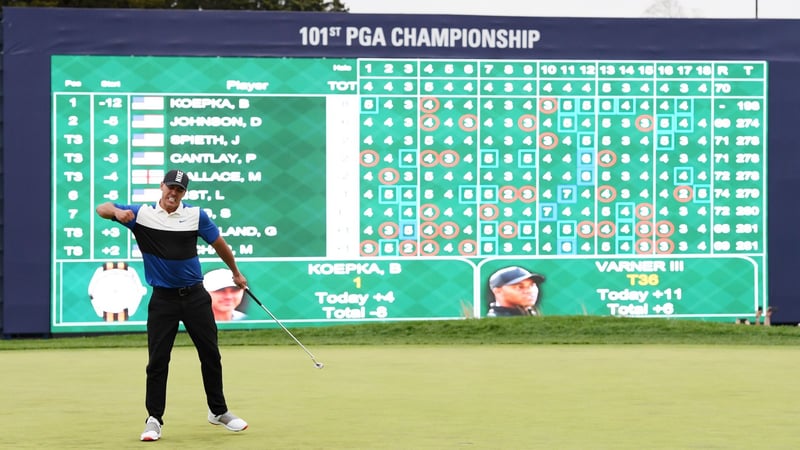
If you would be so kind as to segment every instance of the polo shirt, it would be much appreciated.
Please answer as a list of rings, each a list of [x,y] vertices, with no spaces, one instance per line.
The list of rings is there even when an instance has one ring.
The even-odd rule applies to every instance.
[[[154,287],[175,288],[192,286],[203,281],[202,270],[197,251],[197,240],[199,235],[208,245],[217,240],[220,235],[219,229],[201,208],[181,202],[178,208],[170,214],[158,204],[131,205],[115,204],[117,208],[133,211],[135,215],[134,220],[123,224],[133,232],[142,255],[147,283]]]

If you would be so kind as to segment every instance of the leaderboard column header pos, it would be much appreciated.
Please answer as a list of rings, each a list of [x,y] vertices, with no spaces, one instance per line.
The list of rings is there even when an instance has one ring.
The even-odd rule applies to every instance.
[[[131,51],[76,53],[60,41],[46,59],[52,136],[49,163],[53,168],[52,214],[48,234],[52,235],[50,331],[141,330],[141,307],[123,323],[102,321],[87,299],[90,280],[100,264],[117,263],[140,269],[136,242],[91,217],[94,206],[103,201],[152,202],[162,173],[178,165],[194,179],[186,201],[202,206],[218,224],[256,290],[273,292],[276,314],[290,324],[484,317],[492,300],[487,281],[493,272],[514,265],[546,276],[540,288],[539,314],[591,314],[733,321],[767,304],[767,143],[785,135],[766,124],[774,83],[786,79],[778,64],[710,38],[704,54],[652,38],[653,25],[665,35],[696,36],[701,31],[689,22],[449,17],[459,26],[443,26],[439,19],[417,16],[374,16],[309,14],[277,14],[268,32],[247,14],[186,15],[168,13],[170,20],[193,25],[241,18],[249,39],[232,32],[227,45],[242,43],[235,55],[198,34],[196,52],[170,44],[168,53],[132,28]],[[242,305],[247,319],[221,326],[239,328],[271,326],[269,319]],[[391,30],[414,30],[415,42],[394,48]],[[736,41],[729,22],[705,24]],[[454,41],[452,30],[481,30],[479,42],[464,32]],[[498,40],[517,29],[530,40]],[[204,264],[212,264],[211,248],[200,247]],[[133,14],[155,25],[167,17]],[[347,44],[347,27],[362,31]],[[619,42],[641,42],[642,53]],[[101,37],[115,32],[99,25]],[[170,33],[165,42],[184,39]]]

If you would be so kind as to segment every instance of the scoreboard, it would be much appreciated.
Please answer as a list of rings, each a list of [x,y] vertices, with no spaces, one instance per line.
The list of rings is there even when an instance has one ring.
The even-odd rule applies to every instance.
[[[124,227],[98,217],[93,209],[102,202],[137,203],[158,201],[164,172],[180,167],[192,178],[185,202],[201,206],[218,225],[257,296],[270,298],[270,310],[290,325],[317,325],[358,321],[429,320],[485,316],[488,302],[487,280],[494,271],[514,264],[544,275],[541,313],[734,320],[766,304],[767,61],[654,60],[120,56],[61,55],[51,56],[52,158],[52,331],[143,330],[147,292],[137,243]],[[117,264],[132,273],[107,303],[127,314],[108,316],[97,298],[107,264]],[[247,318],[221,327],[246,328],[273,326],[257,308],[243,308]],[[198,248],[205,270],[223,265],[203,241]]]

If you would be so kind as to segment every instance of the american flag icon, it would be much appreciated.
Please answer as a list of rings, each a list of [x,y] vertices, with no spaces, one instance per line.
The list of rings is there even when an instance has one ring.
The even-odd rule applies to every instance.
[[[133,133],[132,146],[134,147],[163,147],[165,142],[163,133]]]
[[[131,103],[131,110],[164,110],[164,98],[159,96],[133,96]]]
[[[164,116],[156,114],[144,114],[140,115],[133,115],[132,124],[132,128],[164,128]]]
[[[158,188],[146,188],[144,189],[133,189],[132,198],[131,198],[133,202],[140,203],[154,202],[159,200],[161,196],[161,190]]]
[[[163,152],[133,152],[131,161],[133,165],[158,165],[163,166],[165,162],[165,157]]]

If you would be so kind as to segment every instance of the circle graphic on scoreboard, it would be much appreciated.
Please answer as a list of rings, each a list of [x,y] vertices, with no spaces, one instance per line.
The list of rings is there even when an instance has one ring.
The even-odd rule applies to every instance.
[[[599,150],[597,158],[598,165],[602,167],[607,168],[611,167],[615,165],[617,161],[617,156],[615,152],[609,149]]]
[[[427,114],[434,113],[440,108],[440,100],[435,97],[421,97],[420,100],[420,111]]]
[[[435,220],[439,217],[440,213],[439,207],[435,204],[427,203],[429,204],[423,204],[420,208],[420,212],[423,217],[427,220],[431,221]]]
[[[88,292],[91,304],[97,316],[107,322],[121,322],[126,321],[136,313],[141,301],[147,290],[141,282],[136,270],[125,262],[106,262],[96,269],[88,285]]]
[[[441,160],[439,154],[435,150],[427,149],[420,152],[420,164],[425,167],[433,167],[439,164]]]
[[[481,205],[479,213],[481,220],[486,220],[488,221],[496,219],[499,215],[499,206],[492,204],[485,204]]]
[[[422,222],[420,229],[421,235],[427,238],[435,238],[439,233],[439,225],[433,222]]]
[[[673,192],[673,196],[677,202],[687,203],[690,202],[693,198],[694,193],[692,187],[683,185],[681,186],[676,186]]]
[[[439,228],[439,236],[445,239],[452,239],[458,236],[460,229],[458,225],[455,222],[449,221],[441,224]]]
[[[460,160],[460,154],[454,150],[448,150],[443,151],[439,154],[440,164],[445,167],[451,168],[456,166]]]
[[[578,223],[576,231],[579,237],[586,238],[590,238],[594,236],[594,222],[586,220]]]
[[[377,256],[379,251],[379,247],[377,242],[373,240],[365,240],[360,243],[360,256]]]
[[[675,225],[671,221],[667,220],[661,220],[656,223],[656,235],[659,237],[669,237],[674,233],[675,229]]]
[[[558,137],[555,133],[551,132],[547,132],[539,134],[539,145],[541,149],[547,150],[551,150],[557,146],[559,141]]]
[[[534,131],[537,127],[537,119],[535,115],[529,114],[523,114],[518,120],[518,126],[522,131],[529,132]]]
[[[519,195],[517,189],[513,186],[503,186],[499,188],[499,193],[498,197],[501,202],[506,203],[511,203],[517,200]]]
[[[653,223],[649,221],[641,221],[636,223],[635,230],[635,234],[640,237],[650,237],[654,235]]]
[[[392,239],[396,238],[399,234],[399,228],[396,223],[392,222],[384,222],[379,226],[378,230],[381,237],[385,239]]]
[[[399,176],[399,171],[393,168],[383,168],[379,173],[379,179],[382,184],[393,185],[399,182],[400,177]]]
[[[380,161],[378,152],[374,150],[370,149],[366,149],[360,152],[360,157],[361,165],[365,167],[373,167],[377,165]]]
[[[648,203],[641,203],[636,206],[635,214],[638,219],[643,220],[648,220],[652,218],[654,214],[654,210],[652,204]]]
[[[613,186],[607,185],[602,185],[598,187],[598,201],[605,203],[609,203],[616,199],[617,194],[616,190]]]
[[[635,125],[637,129],[642,132],[648,132],[653,130],[655,123],[652,116],[648,115],[639,115],[635,120]]]
[[[440,119],[436,115],[430,114],[425,114],[420,117],[420,128],[424,131],[433,131],[439,128],[440,123]]]
[[[637,254],[653,254],[653,242],[651,239],[643,238],[638,240],[637,240],[635,245],[637,250],[635,250]]]
[[[522,185],[517,190],[517,199],[524,203],[531,203],[536,201],[536,187],[529,185]]]
[[[472,114],[465,114],[460,117],[458,121],[460,129],[468,132],[477,130],[478,124],[477,115]]]
[[[558,99],[550,97],[545,97],[540,99],[538,105],[540,113],[541,112],[544,114],[551,114],[556,112],[558,108]]]
[[[661,254],[671,254],[674,252],[675,246],[674,242],[670,239],[665,238],[661,238],[656,241],[656,253]]]
[[[505,221],[500,223],[498,230],[500,237],[509,239],[512,238],[516,238],[518,235],[518,226],[516,222],[509,221]]]
[[[459,253],[464,256],[477,256],[477,241],[469,239],[468,240],[464,240],[459,243],[458,248]]]

